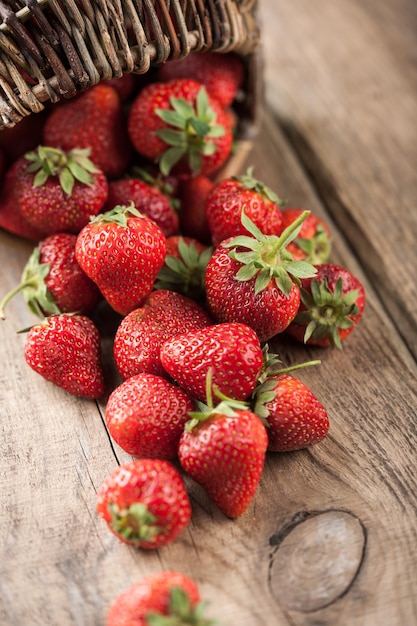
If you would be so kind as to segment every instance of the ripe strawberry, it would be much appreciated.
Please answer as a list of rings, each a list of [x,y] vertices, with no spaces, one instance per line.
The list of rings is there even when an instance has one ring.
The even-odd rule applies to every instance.
[[[244,76],[244,67],[242,58],[234,53],[226,53],[219,56],[219,53],[211,52],[205,52],[204,54],[192,53],[180,60],[176,60],[170,61],[158,67],[158,76],[160,80],[166,81],[181,78],[190,78],[204,84],[210,96],[217,99],[223,108],[229,107],[236,97],[237,93],[243,82]]]
[[[167,174],[175,167],[175,171],[186,174],[199,174],[210,175],[216,171],[225,163],[231,152],[233,136],[223,109],[217,101],[209,98],[203,84],[190,79],[178,79],[166,83],[158,82],[147,85],[138,95],[131,105],[128,121],[128,131],[132,142],[137,152],[148,159],[158,161],[162,173]]]
[[[21,209],[16,199],[16,176],[20,169],[21,165],[21,161],[17,160],[7,170],[1,186],[0,205],[0,227],[13,234],[31,241],[38,241],[47,235],[45,232],[38,229],[30,223],[22,213]]]
[[[110,434],[117,444],[127,453],[138,457],[155,458],[171,460],[176,458],[179,439],[189,418],[189,412],[194,409],[194,402],[182,389],[163,378],[152,374],[142,373],[131,377],[113,390],[106,405],[105,419]]]
[[[105,210],[110,210],[119,205],[127,206],[132,202],[138,211],[152,219],[160,228],[166,237],[176,234],[179,228],[179,221],[177,213],[170,202],[169,198],[160,191],[156,186],[152,186],[145,182],[137,178],[125,178],[110,182],[107,202],[105,206]]]
[[[23,271],[21,283],[7,295],[0,304],[0,318],[4,318],[4,309],[8,302],[17,293],[21,291],[29,307],[32,312],[42,318],[46,315],[72,312],[85,313],[91,312],[99,302],[101,298],[101,294],[97,286],[81,269],[75,258],[76,235],[68,233],[57,233],[46,238],[34,249]]]
[[[304,221],[296,239],[289,243],[287,249],[292,255],[295,260],[304,260],[312,264],[319,264],[327,262],[329,258],[331,250],[330,230],[327,224],[317,216],[311,212]],[[303,209],[293,208],[285,208],[282,213],[282,231],[286,228],[303,213]]]
[[[165,259],[166,240],[161,230],[154,221],[143,215],[132,206],[117,206],[112,210],[95,217],[82,229],[77,238],[76,249],[76,259],[83,270],[99,287],[104,297],[113,309],[122,315],[126,315],[131,311],[141,305],[152,290],[155,278]]]
[[[121,322],[116,332],[113,346],[115,363],[119,372],[124,379],[139,373],[144,372],[161,376],[168,376],[160,361],[160,349],[163,343],[168,339],[187,330],[193,330],[209,326],[214,323],[205,310],[194,301],[178,293],[166,289],[152,292],[141,307],[132,311]]]
[[[132,157],[133,151],[127,132],[127,124],[119,95],[113,87],[103,84],[98,84],[90,88],[76,97],[52,109],[44,126],[43,137],[44,144],[60,148],[66,151],[76,148],[89,148],[91,152],[91,160],[110,178],[120,177],[126,170]]]
[[[242,515],[251,502],[256,492],[263,469],[268,439],[266,430],[260,419],[242,403],[223,401],[213,408],[209,397],[207,412],[192,413],[193,418],[180,439],[178,453],[181,466],[188,475],[205,489],[215,503],[226,516],[233,518]]]
[[[291,254],[287,252],[286,247],[292,239],[296,237],[297,231],[308,212],[305,212],[296,220],[279,236],[265,236],[243,213],[242,220],[244,226],[253,237],[243,235],[223,241],[215,250],[208,263],[205,278],[206,295],[209,310],[217,322],[240,322],[252,327],[256,332],[261,342],[267,341],[285,329],[294,318],[298,310],[300,299],[299,287],[295,281],[305,276],[315,275],[316,271],[311,265],[303,261],[293,261]]]
[[[191,517],[191,508],[181,475],[169,461],[157,459],[140,459],[117,467],[104,482],[98,490],[97,511],[100,517],[104,519],[110,530],[123,542],[144,549],[153,549],[162,547],[174,541],[187,526]]]
[[[221,241],[229,237],[248,233],[241,220],[242,210],[244,209],[246,216],[261,230],[264,235],[279,235],[282,231],[281,225],[282,221],[282,212],[280,208],[280,201],[274,192],[252,176],[252,168],[249,168],[247,174],[239,177],[224,178],[215,184],[206,201],[206,217],[214,245],[218,245]]]
[[[256,390],[254,412],[266,423],[268,438],[268,450],[282,452],[302,449],[321,441],[327,436],[329,429],[329,420],[325,408],[313,393],[307,386],[292,375],[284,374],[270,375]]]
[[[181,232],[186,236],[194,238],[207,245],[211,243],[211,233],[208,225],[206,211],[206,202],[209,194],[213,188],[214,184],[212,180],[206,176],[201,175],[197,175],[183,181],[180,188],[180,209],[179,213],[180,227]]]
[[[315,346],[342,348],[342,343],[353,331],[361,319],[365,305],[365,291],[361,282],[348,269],[336,264],[322,264],[316,266],[317,272],[315,278],[304,278],[301,282],[301,304],[296,317],[287,329],[287,333],[299,341]]]
[[[107,180],[103,172],[95,167],[88,157],[88,150],[73,150],[67,153],[54,148],[40,146],[35,152],[28,153],[19,160],[15,173],[15,189],[14,196],[24,218],[38,230],[48,235],[60,232],[78,233],[89,220],[90,216],[95,215],[101,211],[107,198],[108,188]]]
[[[235,400],[245,400],[255,390],[258,375],[263,363],[262,350],[257,335],[249,326],[238,323],[216,324],[202,329],[187,332],[167,340],[162,346],[160,353],[161,364],[175,381],[192,396],[204,402],[207,394],[206,383],[208,372],[212,371],[212,383],[219,393]]]
[[[205,619],[203,615],[204,607],[200,600],[200,593],[196,584],[192,579],[177,571],[168,570],[160,572],[148,574],[117,596],[110,607],[107,616],[106,626],[153,626],[174,625],[214,626],[214,621]]]
[[[42,322],[32,327],[26,337],[24,354],[26,361],[30,367],[44,378],[74,395],[85,398],[92,399],[100,398],[104,392],[104,382],[101,364],[100,338],[97,328],[89,318],[79,315],[60,314],[48,317]]]
[[[177,236],[167,237],[167,251],[164,264],[159,273],[155,282],[155,289],[167,289],[178,292],[198,301],[205,299],[205,293],[204,278],[207,265],[213,251],[211,247],[205,246],[193,238]]]

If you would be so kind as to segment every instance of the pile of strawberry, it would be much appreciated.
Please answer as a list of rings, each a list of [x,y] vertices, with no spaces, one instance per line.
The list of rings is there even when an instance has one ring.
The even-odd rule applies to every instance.
[[[249,170],[244,175],[220,179],[219,172],[231,154],[237,118],[233,108],[244,80],[244,61],[232,53],[218,63],[215,54],[192,55],[181,61],[168,63],[144,77],[127,76],[103,83],[47,111],[39,125],[8,130],[0,143],[7,164],[0,195],[0,227],[37,243],[22,274],[22,281],[0,304],[1,317],[10,298],[21,291],[32,312],[42,319],[27,332],[24,357],[31,368],[71,394],[90,399],[107,398],[105,416],[109,434],[121,448],[136,459],[115,469],[99,490],[97,511],[121,541],[146,549],[160,548],[178,537],[191,520],[191,508],[184,476],[202,486],[225,515],[234,519],[245,512],[257,491],[267,452],[296,451],[324,440],[330,428],[326,410],[310,389],[297,378],[269,351],[268,342],[281,332],[310,345],[339,347],[358,324],[365,304],[364,287],[348,269],[329,262],[331,233],[327,224],[308,210],[288,207]],[[120,317],[113,341],[114,361],[122,382],[111,389],[103,374],[98,316],[107,311],[102,303]]]

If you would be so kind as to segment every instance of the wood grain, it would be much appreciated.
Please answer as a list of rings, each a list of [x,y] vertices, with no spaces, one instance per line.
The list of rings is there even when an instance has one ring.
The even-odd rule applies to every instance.
[[[9,304],[7,320],[0,324],[0,416],[2,453],[0,459],[0,626],[104,626],[107,608],[116,595],[146,573],[174,567],[196,579],[213,615],[225,626],[410,626],[417,622],[417,543],[416,426],[417,374],[413,337],[407,336],[416,314],[411,302],[415,282],[405,277],[394,241],[409,261],[413,254],[415,179],[412,165],[414,88],[412,20],[416,10],[405,0],[381,4],[318,0],[314,9],[305,1],[261,0],[265,21],[266,85],[269,100],[257,140],[237,166],[243,170],[254,164],[256,175],[294,206],[306,206],[328,220],[333,234],[333,260],[349,267],[364,283],[368,301],[363,319],[340,352],[306,348],[281,335],[272,344],[286,364],[319,357],[322,365],[296,373],[326,405],[331,423],[328,439],[313,448],[295,453],[268,455],[259,489],[249,510],[238,520],[226,519],[197,485],[186,479],[194,512],[191,524],[176,542],[157,552],[138,551],[120,543],[95,514],[96,490],[117,464],[131,459],[110,440],[104,425],[105,400],[96,403],[74,398],[47,383],[25,365],[23,354],[24,336],[15,333],[35,321],[19,298]],[[8,291],[17,282],[32,245],[0,232],[1,293]],[[109,392],[119,381],[111,355],[112,336],[119,319],[103,307],[97,320],[103,333],[103,347]],[[397,101],[402,120],[386,113]],[[354,56],[362,62],[346,62]]]
[[[413,269],[416,260],[417,213],[414,206],[417,189],[417,126],[415,122],[417,113],[416,31],[417,7],[413,0],[389,0],[383,3],[338,0],[334,2],[301,0],[272,2],[263,0],[260,5],[263,28],[267,99],[322,200],[370,277],[381,299],[413,354],[417,355],[417,289]]]

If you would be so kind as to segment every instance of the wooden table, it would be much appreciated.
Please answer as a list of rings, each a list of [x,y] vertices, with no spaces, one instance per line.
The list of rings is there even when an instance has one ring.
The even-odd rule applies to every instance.
[[[239,520],[227,520],[195,485],[190,487],[194,518],[178,541],[157,552],[147,553],[122,545],[95,514],[96,490],[116,465],[129,459],[111,442],[103,423],[104,404],[76,399],[47,383],[25,365],[22,352],[24,337],[14,332],[35,321],[18,298],[9,306],[9,319],[0,325],[1,489],[0,625],[4,626],[103,626],[107,607],[117,594],[148,572],[175,567],[195,578],[214,615],[230,626],[411,626],[417,623],[417,448],[416,407],[417,300],[416,295],[417,102],[416,37],[417,5],[411,0],[332,0],[261,0],[266,101],[259,135],[244,165],[254,164],[255,174],[293,205],[307,207],[326,218],[333,232],[333,261],[346,265],[365,283],[368,304],[362,322],[341,351],[310,350],[279,337],[274,344],[286,363],[320,357],[322,364],[298,374],[325,404],[331,421],[330,435],[323,443],[299,453],[269,454],[258,492],[248,511]],[[17,282],[32,245],[2,232],[0,236],[1,291],[5,293]],[[111,335],[103,340],[110,372]]]

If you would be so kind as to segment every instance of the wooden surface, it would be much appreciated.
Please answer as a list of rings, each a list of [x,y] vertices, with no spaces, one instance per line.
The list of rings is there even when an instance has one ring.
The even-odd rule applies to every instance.
[[[354,0],[261,0],[267,108],[263,114],[261,131],[246,163],[255,165],[255,174],[293,205],[307,207],[326,218],[334,234],[332,259],[349,267],[365,284],[368,304],[361,325],[347,341],[343,352],[307,349],[279,336],[274,345],[287,363],[318,357],[323,363],[298,374],[325,404],[331,421],[331,431],[325,442],[300,453],[269,455],[258,492],[248,511],[239,520],[227,520],[195,485],[188,483],[193,507],[192,524],[175,543],[155,553],[139,552],[120,543],[95,514],[96,490],[114,467],[130,458],[111,443],[103,423],[104,404],[76,399],[47,383],[25,365],[23,354],[24,337],[14,333],[35,321],[18,298],[9,306],[9,319],[0,325],[1,514],[0,621],[1,626],[104,626],[108,603],[131,583],[148,572],[174,567],[196,578],[212,612],[227,626],[410,626],[417,623],[416,320],[416,253],[417,141],[416,4],[411,0],[364,1]],[[0,236],[1,293],[16,284],[32,246],[2,232]],[[110,333],[104,340],[109,377],[112,373]]]

